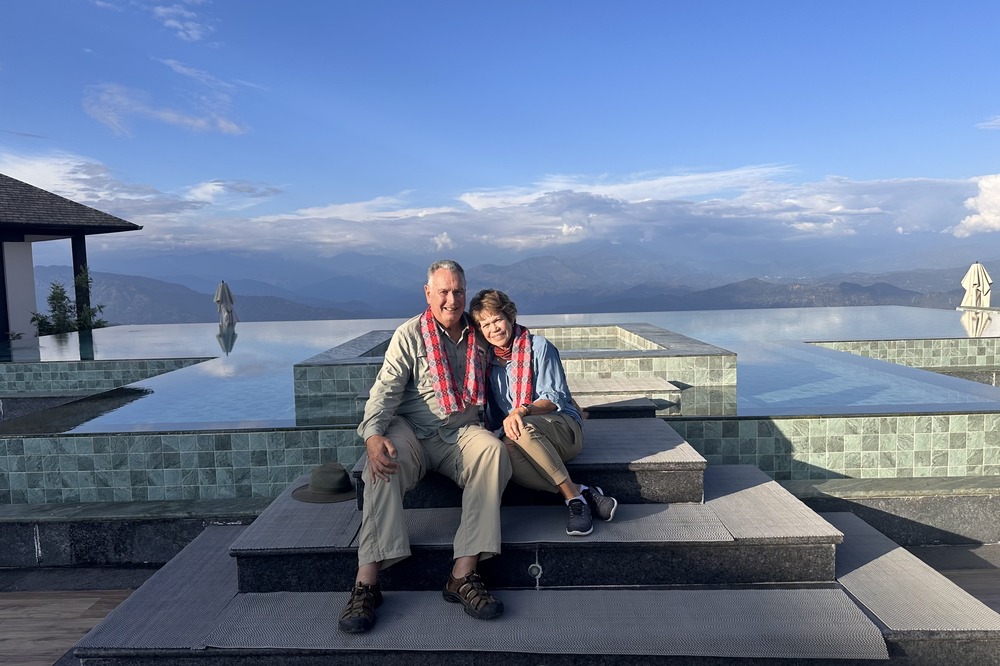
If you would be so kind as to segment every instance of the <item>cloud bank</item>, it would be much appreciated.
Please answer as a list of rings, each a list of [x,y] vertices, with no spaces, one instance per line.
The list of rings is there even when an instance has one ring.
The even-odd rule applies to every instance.
[[[792,248],[822,247],[827,265],[816,270],[836,270],[837,263],[859,249],[876,255],[885,248],[897,247],[903,238],[922,237],[938,244],[975,235],[1000,248],[1000,174],[969,180],[904,179],[861,181],[833,176],[816,182],[789,182],[795,170],[784,165],[752,165],[731,170],[589,178],[581,175],[550,175],[533,184],[461,192],[435,206],[413,206],[414,192],[389,194],[364,201],[326,202],[284,210],[284,188],[269,184],[216,179],[190,184],[178,192],[161,191],[153,186],[125,183],[102,163],[74,154],[24,155],[0,152],[0,172],[142,225],[143,231],[99,240],[101,248],[120,251],[181,249],[188,252],[231,248],[235,238],[241,250],[327,258],[346,251],[403,256],[446,252],[457,255],[496,256],[498,263],[513,263],[521,253],[541,253],[594,243],[643,246],[658,252],[674,252],[683,247],[709,255],[738,256],[740,252],[771,252],[778,258]]]

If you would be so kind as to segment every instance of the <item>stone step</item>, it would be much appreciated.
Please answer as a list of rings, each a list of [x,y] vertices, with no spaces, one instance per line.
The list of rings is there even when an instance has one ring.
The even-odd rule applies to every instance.
[[[839,583],[878,625],[889,642],[890,654],[904,656],[914,664],[1000,664],[1000,614],[960,588],[908,551],[851,513],[824,513],[823,517],[844,533],[846,548],[841,548],[836,561],[836,575]]]
[[[930,632],[921,646],[898,643],[896,635],[869,619],[852,597],[861,586],[847,594],[840,585],[644,589],[597,588],[583,589],[493,590],[506,607],[503,617],[482,623],[464,615],[457,605],[444,603],[438,590],[419,592],[387,591],[374,630],[362,635],[343,635],[333,627],[346,598],[346,592],[239,593],[235,564],[226,547],[240,536],[244,527],[210,527],[76,644],[73,654],[85,664],[99,663],[103,666],[160,666],[165,665],[244,666],[254,664],[314,666],[323,662],[402,666],[422,663],[459,666],[475,661],[527,666],[541,662],[633,666],[637,659],[675,666],[683,664],[750,664],[777,663],[824,666],[881,662],[900,665],[960,663],[973,666],[996,663],[991,655],[952,640],[953,636]],[[978,631],[984,647],[993,647],[992,619],[953,614],[945,606],[931,626],[938,627],[950,617],[955,631]],[[841,549],[855,559],[854,572],[872,562],[871,553],[852,553],[852,529]],[[910,579],[891,580],[905,596]],[[589,609],[587,613],[555,612],[567,608]]]
[[[624,503],[644,503],[701,502],[703,498],[703,472],[707,463],[697,451],[662,419],[642,419],[584,420],[584,450],[566,465],[574,481],[603,488]],[[403,498],[405,508],[423,508],[461,505],[461,491],[449,480],[436,474],[429,474]],[[504,504],[530,504],[559,502],[555,494],[530,491],[510,483],[504,495]],[[362,472],[366,459],[363,455],[352,471],[358,494],[358,506],[363,507],[364,483]]]
[[[744,588],[494,590],[506,607],[503,617],[482,623],[466,616],[459,605],[445,603],[439,591],[387,591],[374,630],[364,635],[343,635],[333,626],[346,599],[346,592],[239,593],[235,565],[225,547],[243,528],[211,527],[78,642],[73,653],[86,664],[134,666],[172,664],[228,665],[350,663],[410,665],[415,661],[446,665],[468,664],[471,653],[488,662],[536,664],[541,654],[613,664],[633,664],[637,657],[660,657],[657,663],[680,664],[697,657],[733,663],[758,663],[764,659],[794,659],[796,664],[843,664],[845,659],[885,661],[888,652],[880,631],[836,585]],[[589,609],[586,614],[553,612],[565,608]]]
[[[583,538],[565,535],[566,511],[564,506],[504,506],[502,555],[481,563],[481,571],[493,584],[508,588],[528,588],[613,585],[626,586],[824,582],[833,581],[835,549],[842,537],[839,532],[752,465],[709,467],[705,473],[706,492],[704,504],[620,504],[613,522],[596,521],[593,534]],[[291,490],[309,480],[305,475],[277,498],[230,548],[239,566],[239,587],[242,592],[331,591],[350,588],[357,565],[356,552],[361,516],[352,503],[308,504],[291,498]],[[413,556],[382,573],[385,589],[432,590],[443,584],[452,562],[452,539],[460,517],[460,508],[442,507],[406,511]]]
[[[574,398],[579,406],[585,411],[589,418],[603,419],[612,418],[635,418],[676,415],[681,413],[681,388],[662,378],[650,376],[636,378],[620,377],[594,378],[568,377],[568,383]]]
[[[680,394],[681,388],[666,380],[655,376],[643,377],[610,377],[604,378],[567,376],[567,382],[574,398],[579,399],[587,395],[620,396],[640,396],[650,398],[667,398]]]
[[[73,655],[85,665],[118,666],[247,666],[254,663],[281,666],[316,666],[322,663],[361,663],[374,666],[411,666],[415,663],[464,666],[473,661],[512,665],[601,663],[614,666],[653,662],[660,665],[791,664],[798,666],[840,666],[879,662],[898,666],[995,665],[1000,654],[1000,616],[852,514],[824,514],[823,518],[842,532],[834,584],[707,587],[547,589],[517,590],[491,589],[506,606],[503,617],[483,623],[465,616],[457,605],[444,603],[439,591],[387,591],[374,630],[364,635],[342,635],[334,626],[347,592],[240,593],[237,566],[228,549],[250,529],[242,526],[210,526],[77,643]],[[752,479],[728,469],[719,488],[735,491],[734,502]],[[560,612],[568,608],[587,609],[584,613]]]
[[[661,406],[652,400],[644,397],[636,398],[624,398],[620,396],[600,395],[591,395],[577,399],[577,403],[588,419],[643,418],[654,418]]]

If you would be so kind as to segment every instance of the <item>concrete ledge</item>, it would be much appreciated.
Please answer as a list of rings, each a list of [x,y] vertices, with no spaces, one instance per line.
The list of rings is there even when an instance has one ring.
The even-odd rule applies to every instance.
[[[934,477],[879,479],[837,479],[802,481],[782,481],[781,485],[812,509],[821,513],[846,511],[854,514],[898,544],[907,546],[1000,543],[1000,522],[996,518],[1000,513],[1000,477],[967,476],[963,477]]]
[[[271,501],[271,497],[241,500],[128,502],[0,506],[0,544],[0,567],[111,566],[161,565],[167,562],[210,525],[249,524]]]

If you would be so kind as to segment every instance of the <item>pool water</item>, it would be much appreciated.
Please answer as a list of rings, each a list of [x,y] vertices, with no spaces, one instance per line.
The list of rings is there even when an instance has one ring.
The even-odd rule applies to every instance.
[[[892,306],[867,307],[801,308],[678,312],[657,312],[521,316],[519,322],[529,326],[649,323],[737,353],[737,416],[949,411],[1000,411],[1000,388],[809,345],[807,341],[946,338],[967,338],[960,312]],[[198,430],[295,426],[292,365],[375,329],[394,329],[403,319],[239,323],[229,355],[220,344],[218,324],[189,324],[110,327],[93,331],[93,359],[216,357],[207,361],[129,385],[128,399],[105,411],[88,410],[88,399],[53,409],[72,412],[62,432],[84,433],[150,430]],[[72,336],[59,340],[42,337],[38,353],[42,361],[79,359],[80,343]]]

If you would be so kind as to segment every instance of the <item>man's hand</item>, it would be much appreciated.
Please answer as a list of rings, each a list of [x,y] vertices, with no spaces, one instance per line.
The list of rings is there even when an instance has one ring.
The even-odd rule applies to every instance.
[[[367,452],[369,469],[371,470],[373,484],[380,479],[388,483],[391,475],[397,472],[399,466],[395,459],[396,455],[396,450],[391,440],[383,435],[372,435],[365,441]]]

